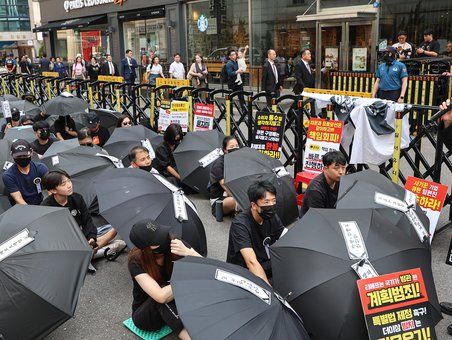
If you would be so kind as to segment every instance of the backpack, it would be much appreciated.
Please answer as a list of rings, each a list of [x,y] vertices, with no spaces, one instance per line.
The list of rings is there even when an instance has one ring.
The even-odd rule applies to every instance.
[[[220,79],[222,83],[227,83],[228,81],[228,75],[226,67],[227,64],[224,64],[221,70],[220,75]]]

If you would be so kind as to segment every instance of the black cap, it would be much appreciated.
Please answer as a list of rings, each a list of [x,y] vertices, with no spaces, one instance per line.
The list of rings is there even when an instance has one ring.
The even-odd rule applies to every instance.
[[[33,151],[29,142],[23,139],[19,139],[15,141],[14,141],[11,146],[11,154],[13,158],[24,156],[31,156]]]
[[[88,128],[94,128],[96,127],[99,120],[98,116],[93,112],[89,112],[85,117],[85,123]]]
[[[151,219],[144,219],[134,224],[130,232],[129,237],[131,241],[136,247],[140,249],[144,249],[150,246],[155,246],[166,245],[169,239],[169,235],[171,228],[167,226],[157,223]]]
[[[433,33],[433,29],[429,28],[425,30],[424,31],[423,35],[432,35]]]
[[[402,35],[408,36],[407,35],[406,31],[399,31],[397,35],[397,38]]]
[[[19,109],[15,108],[17,107],[13,107],[10,109],[11,115],[11,119],[14,121],[19,121],[20,119],[20,113]]]

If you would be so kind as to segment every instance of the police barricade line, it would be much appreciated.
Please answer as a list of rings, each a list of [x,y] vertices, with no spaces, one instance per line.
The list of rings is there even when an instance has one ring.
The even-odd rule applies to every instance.
[[[140,121],[148,120],[152,128],[153,120],[151,125],[150,118],[151,114],[145,114],[148,109],[150,112],[154,110],[155,100],[154,102],[155,95],[154,88],[148,84],[141,84],[133,87],[133,113],[132,117],[134,118],[135,123],[142,122]]]
[[[247,103],[249,102],[247,97],[252,97],[252,92],[240,91],[236,91],[229,94],[230,106],[230,135],[235,135],[236,137],[242,145],[249,145],[250,135],[247,138],[244,133],[245,130],[249,133],[249,127],[253,127],[252,118],[249,122],[249,116],[252,116],[252,112],[248,113]],[[227,124],[228,127],[228,121]]]

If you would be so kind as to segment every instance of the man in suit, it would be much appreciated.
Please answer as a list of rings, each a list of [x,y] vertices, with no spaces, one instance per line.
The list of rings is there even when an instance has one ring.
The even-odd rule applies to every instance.
[[[280,91],[282,91],[282,79],[279,74],[277,68],[275,64],[276,56],[276,52],[271,49],[267,51],[267,59],[263,67],[263,72],[261,82],[261,86],[263,91],[272,96],[277,97],[280,95]],[[267,96],[267,104],[270,108],[271,104],[271,98]]]
[[[127,51],[126,49],[126,56],[121,62],[121,66],[122,76],[127,83],[135,84],[136,75],[136,71],[135,71],[138,66],[137,62],[132,56],[132,52],[129,48]]]
[[[101,69],[101,73],[102,75],[111,76],[118,76],[120,75],[119,72],[117,65],[112,61],[112,59],[111,55],[107,54],[105,63],[102,65]]]
[[[302,93],[305,87],[310,88],[315,88],[315,80],[314,76],[310,67],[311,57],[311,53],[309,49],[304,49],[301,53],[301,61],[296,65],[295,72],[296,84],[293,89],[293,91],[296,95]]]

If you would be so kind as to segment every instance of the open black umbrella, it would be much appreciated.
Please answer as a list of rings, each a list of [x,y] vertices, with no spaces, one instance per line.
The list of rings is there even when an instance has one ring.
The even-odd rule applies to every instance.
[[[4,339],[39,339],[49,334],[74,315],[80,290],[83,284],[87,268],[92,255],[92,251],[74,218],[66,208],[60,208],[25,205],[16,205],[0,216],[0,249],[5,250],[0,257],[0,333]]]
[[[20,111],[21,111],[25,114],[36,115],[40,113],[42,109],[38,106],[26,100],[17,100],[19,101],[14,101],[10,103],[10,107],[12,108],[16,108]]]
[[[199,192],[204,194],[208,194],[207,188],[209,180],[210,170],[214,160],[222,153],[222,142],[224,138],[224,134],[215,130],[205,131],[189,132],[183,139],[180,145],[174,150],[174,158],[176,162],[178,171],[181,177],[182,183]]]
[[[52,143],[52,144],[46,151],[43,155],[44,159],[46,157],[57,155],[59,153],[67,151],[75,148],[81,146],[76,138],[73,139],[71,139],[60,141],[56,141]],[[100,147],[99,150],[101,150]]]
[[[6,95],[0,96],[0,102],[5,101],[13,102],[14,101],[19,101],[20,99],[13,95],[9,94],[4,94]]]
[[[137,221],[149,218],[159,223],[172,227],[174,234],[190,244],[195,249],[203,255],[207,254],[207,242],[204,227],[198,215],[195,206],[182,193],[179,197],[181,206],[186,208],[187,215],[185,220],[176,218],[174,199],[173,195],[178,195],[178,188],[173,186],[160,176],[138,169],[127,168],[125,169],[110,169],[104,172],[95,183],[95,187],[99,202],[99,212],[109,223],[113,225],[130,248],[134,247],[129,238],[129,234],[132,227]]]
[[[99,148],[93,148],[85,146],[80,146],[57,154],[52,156],[45,157],[41,160],[50,170],[59,169],[63,169],[71,176],[73,185],[73,191],[82,195],[88,207],[92,210],[92,206],[95,202],[96,195],[94,187],[94,182],[96,178],[103,170],[116,167],[114,163],[105,156],[109,156]]]
[[[400,201],[405,202],[411,198],[407,195],[413,195],[402,187],[394,183],[384,176],[372,170],[366,170],[350,174],[342,177],[340,183],[337,204],[337,208],[351,209],[372,208],[383,209],[386,217],[394,224],[398,226],[410,237],[421,239],[404,212],[394,209],[390,209],[386,206],[376,202],[375,194],[378,193],[394,197]],[[419,206],[415,205],[413,208],[415,213],[419,218],[424,227],[423,233],[428,233],[429,227],[429,220],[423,211]]]
[[[66,92],[65,92],[51,99],[47,102],[43,104],[41,108],[45,113],[49,115],[64,116],[83,111],[89,108],[88,103],[84,100]]]
[[[247,194],[247,190],[251,184],[257,181],[268,180],[276,187],[277,193],[277,213],[282,222],[287,226],[298,218],[298,210],[296,200],[296,194],[292,176],[285,170],[280,161],[263,154],[254,149],[248,148],[241,148],[240,150],[225,155],[224,176],[225,180],[225,184],[229,189],[236,200],[243,209],[247,209],[250,204]]]
[[[261,340],[270,339],[278,340],[283,339],[294,339],[301,340],[309,338],[301,320],[291,307],[267,284],[261,279],[242,267],[212,259],[196,257],[188,257],[175,262],[171,281],[171,285],[180,317],[191,338],[200,340],[221,339],[257,339]]]
[[[5,134],[4,139],[11,141],[13,141],[17,139],[24,139],[30,142],[34,141],[37,138],[32,126],[28,125],[24,126],[21,126],[8,128],[8,129]]]
[[[149,149],[149,142],[152,148],[151,156],[154,156],[154,151],[163,140],[163,136],[162,136],[147,128],[141,125],[134,126],[115,129],[104,147],[108,152],[109,154],[121,159],[126,167],[130,165],[130,162],[127,157],[130,150],[136,146],[143,145]]]
[[[91,110],[91,111],[95,112],[98,117],[100,121],[100,125],[108,129],[111,134],[116,127],[119,113],[115,111],[101,109]],[[70,115],[77,125],[82,126],[87,126],[87,113],[83,111],[84,112],[77,112],[70,114]],[[50,125],[54,124],[58,117],[59,116],[49,116],[46,120]]]
[[[284,296],[290,295],[288,301],[301,316],[312,339],[367,339],[368,337],[356,283],[359,278],[351,266],[359,262],[361,258],[366,258],[365,252],[356,255],[353,249],[363,249],[359,247],[352,248],[350,256],[344,235],[357,235],[357,240],[361,237],[365,246],[368,259],[379,275],[419,267],[422,271],[431,306],[433,320],[436,324],[441,318],[431,267],[431,254],[429,245],[414,238],[406,237],[405,233],[387,219],[378,209],[314,209],[309,210],[297,224],[271,246],[271,257],[274,287]]]

